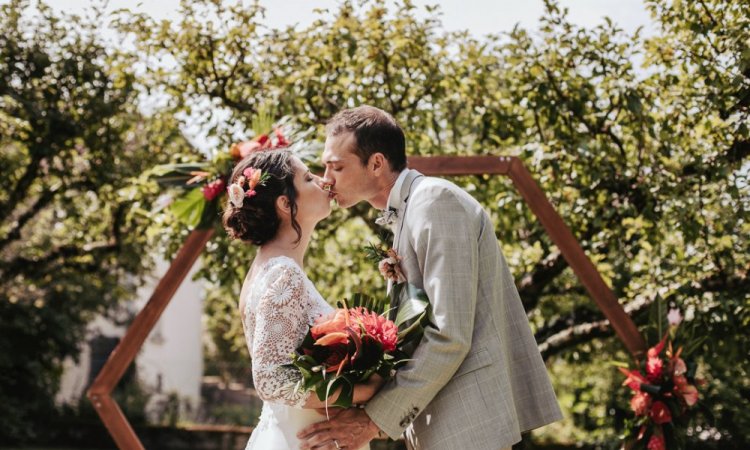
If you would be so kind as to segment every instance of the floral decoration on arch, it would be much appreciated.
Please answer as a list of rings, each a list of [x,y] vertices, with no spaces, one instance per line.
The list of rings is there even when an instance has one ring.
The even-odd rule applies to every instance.
[[[253,129],[272,130],[263,132],[256,131],[256,135],[253,139],[234,143],[226,150],[216,152],[210,161],[191,163],[181,163],[160,165],[153,168],[146,174],[165,190],[157,210],[167,209],[178,222],[190,228],[209,229],[219,218],[225,196],[230,195],[228,180],[235,165],[245,157],[256,151],[269,150],[290,147],[292,142],[282,131],[280,126],[274,124],[269,114],[262,114],[254,122]],[[262,184],[262,180],[258,180],[256,184]],[[247,192],[254,192],[251,187]]]
[[[705,381],[696,375],[697,363],[691,356],[704,339],[685,340],[678,336],[679,326],[683,318],[678,309],[671,309],[667,315],[669,326],[668,330],[657,344],[648,349],[645,359],[638,361],[635,368],[618,367],[626,377],[622,384],[631,390],[630,408],[634,416],[627,421],[624,437],[624,449],[635,449],[660,450],[684,448],[688,424],[700,399],[699,387],[705,386]]]

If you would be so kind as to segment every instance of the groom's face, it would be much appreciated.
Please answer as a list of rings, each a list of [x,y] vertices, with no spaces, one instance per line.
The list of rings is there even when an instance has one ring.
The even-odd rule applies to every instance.
[[[345,132],[335,136],[328,136],[325,143],[325,149],[322,156],[322,161],[325,167],[324,182],[331,186],[331,195],[341,207],[348,208],[363,200],[367,200],[373,196],[372,175],[367,166],[363,165],[359,157],[355,152],[356,144],[356,139],[353,133]]]

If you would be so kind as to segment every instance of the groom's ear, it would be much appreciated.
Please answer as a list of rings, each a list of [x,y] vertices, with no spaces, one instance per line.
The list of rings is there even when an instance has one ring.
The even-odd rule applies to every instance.
[[[377,174],[382,173],[383,170],[388,168],[388,162],[383,154],[379,152],[371,154],[369,161],[369,165],[372,170]]]

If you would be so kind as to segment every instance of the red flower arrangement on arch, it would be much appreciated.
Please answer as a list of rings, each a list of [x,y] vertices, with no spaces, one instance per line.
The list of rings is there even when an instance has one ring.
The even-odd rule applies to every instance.
[[[672,309],[669,314],[670,329],[657,344],[648,349],[646,358],[638,363],[638,367],[634,369],[618,368],[627,377],[622,384],[629,387],[632,392],[630,407],[635,416],[628,425],[625,436],[627,449],[644,448],[650,450],[663,450],[683,447],[685,430],[689,416],[699,400],[698,386],[702,386],[705,382],[696,376],[696,363],[683,359],[684,346],[675,348],[674,341],[682,318],[678,310]]]

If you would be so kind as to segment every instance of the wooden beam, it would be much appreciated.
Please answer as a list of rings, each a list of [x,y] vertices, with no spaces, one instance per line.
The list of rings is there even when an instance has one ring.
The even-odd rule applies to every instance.
[[[408,164],[410,168],[417,170],[425,175],[438,176],[477,175],[484,174],[508,174],[511,158],[507,157],[485,156],[432,156],[430,157],[419,156],[408,158]]]
[[[514,184],[532,211],[536,216],[552,240],[559,249],[579,280],[596,303],[630,353],[637,357],[641,356],[647,348],[645,340],[610,288],[605,282],[594,265],[585,253],[577,240],[547,198],[520,159],[513,158],[509,174]]]
[[[145,340],[204,248],[213,233],[213,229],[192,231],[178,252],[166,273],[160,281],[146,305],[138,314],[131,324],[122,340],[112,352],[86,394],[94,405],[97,412],[120,449],[139,449],[143,448],[129,423],[116,403],[110,395],[130,364],[134,359]]]
[[[521,160],[516,157],[474,156],[442,156],[426,157],[418,156],[408,158],[408,166],[427,175],[442,176],[493,174],[508,175],[521,195],[560,251],[584,287],[609,321],[618,336],[630,353],[637,357],[641,356],[647,348],[645,341],[633,322],[582,248],[577,240],[556,211]]]
[[[106,394],[97,394],[89,391],[88,396],[94,407],[119,449],[136,450],[145,450],[130,424],[117,403],[113,400],[111,396]]]

